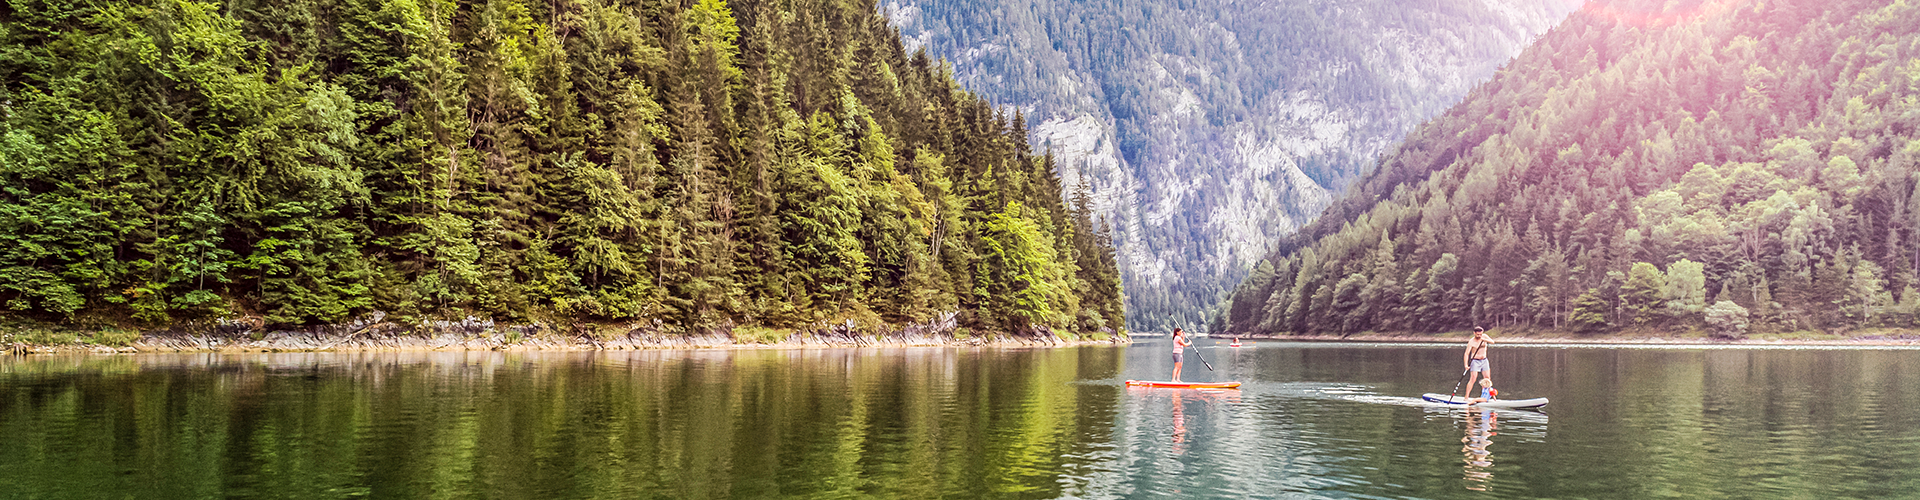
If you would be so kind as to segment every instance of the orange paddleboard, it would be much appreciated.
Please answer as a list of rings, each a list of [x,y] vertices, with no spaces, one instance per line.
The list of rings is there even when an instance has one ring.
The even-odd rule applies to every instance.
[[[1128,380],[1125,385],[1132,386],[1159,387],[1164,388],[1204,388],[1227,389],[1238,388],[1242,383],[1237,381],[1221,382],[1177,382]]]

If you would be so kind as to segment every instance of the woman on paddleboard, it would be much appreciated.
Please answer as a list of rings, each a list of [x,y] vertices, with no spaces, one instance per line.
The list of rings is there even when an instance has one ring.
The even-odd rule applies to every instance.
[[[1470,394],[1476,382],[1482,377],[1491,379],[1491,372],[1487,359],[1487,351],[1492,343],[1490,337],[1482,327],[1475,327],[1473,337],[1468,343],[1466,351],[1463,355],[1463,362],[1464,368],[1470,375],[1467,385]]]
[[[1173,358],[1174,366],[1171,381],[1176,383],[1181,381],[1180,377],[1182,365],[1184,348],[1192,344],[1184,335],[1181,328],[1175,328],[1172,334],[1173,344]]]

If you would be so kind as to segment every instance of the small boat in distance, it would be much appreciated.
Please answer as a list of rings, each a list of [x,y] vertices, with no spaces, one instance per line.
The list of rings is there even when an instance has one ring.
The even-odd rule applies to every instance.
[[[1128,380],[1125,385],[1129,386],[1171,388],[1206,389],[1237,389],[1242,383],[1238,381],[1218,382],[1179,382]]]

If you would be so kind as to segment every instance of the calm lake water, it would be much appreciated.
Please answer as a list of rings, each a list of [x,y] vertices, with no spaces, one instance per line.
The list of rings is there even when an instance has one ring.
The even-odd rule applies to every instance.
[[[1739,349],[1499,346],[1490,357],[1504,397],[1551,397],[1547,410],[1484,412],[1429,406],[1418,395],[1449,390],[1459,374],[1460,346],[1263,343],[1236,350],[1202,340],[1211,373],[1189,352],[1186,380],[1243,380],[1243,391],[1127,389],[1124,379],[1166,379],[1170,348],[1162,339],[1128,346],[1050,349],[932,348],[550,353],[332,353],[0,358],[0,498],[547,498],[985,497],[1179,498],[1206,497],[1470,498],[1920,497],[1920,349]]]

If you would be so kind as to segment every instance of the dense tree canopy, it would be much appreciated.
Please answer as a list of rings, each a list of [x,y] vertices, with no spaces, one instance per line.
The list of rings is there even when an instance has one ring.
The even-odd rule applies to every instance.
[[[1441,331],[1474,325],[1538,327],[1603,332],[1625,329],[1705,330],[1731,335],[1751,330],[1834,330],[1878,326],[1913,326],[1920,296],[1920,76],[1920,4],[1863,0],[1759,2],[1618,0],[1590,2],[1458,105],[1417,130],[1350,194],[1281,248],[1238,288],[1215,325],[1236,332],[1351,333],[1361,331]]]
[[[955,59],[957,78],[999,102],[1021,107],[1035,126],[1035,146],[1057,151],[1069,183],[1088,176],[1097,212],[1113,221],[1122,271],[1127,283],[1129,325],[1146,331],[1197,330],[1276,238],[1289,234],[1318,214],[1415,125],[1440,113],[1576,7],[1580,0],[1291,0],[1275,2],[1224,0],[888,0],[882,5],[908,40]]]
[[[188,0],[21,0],[0,4],[0,310],[46,320],[163,324],[252,314],[277,325],[323,324],[378,309],[405,318],[477,315],[505,320],[648,321],[687,331],[742,325],[797,327],[828,321],[905,322],[957,310],[966,326],[997,331],[1122,329],[1121,295],[1108,232],[1091,218],[1084,195],[1066,201],[1051,158],[1028,149],[1024,122],[958,86],[943,63],[906,50],[870,1],[852,0],[728,3],[722,0],[307,0],[204,3]]]

